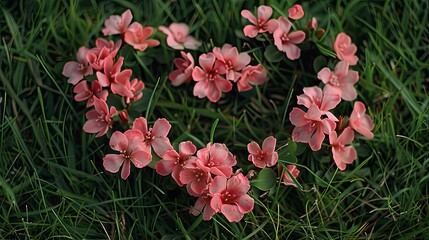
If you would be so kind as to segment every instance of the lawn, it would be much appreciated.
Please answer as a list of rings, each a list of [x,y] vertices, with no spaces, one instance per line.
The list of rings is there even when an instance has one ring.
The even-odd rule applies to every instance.
[[[0,137],[0,239],[291,239],[429,239],[429,11],[429,2],[416,0],[365,1],[353,0],[332,1],[236,0],[216,1],[200,0],[174,1],[148,0],[142,1],[48,0],[28,1],[0,1]],[[110,15],[121,15],[127,8],[132,11],[133,21],[155,28],[151,38],[160,41],[160,45],[140,52],[127,45],[120,50],[125,68],[133,69],[133,76],[144,81],[143,97],[130,105],[129,118],[145,117],[151,126],[159,118],[166,118],[171,125],[168,137],[175,150],[182,141],[192,141],[199,150],[209,143],[224,143],[237,160],[234,172],[238,169],[252,180],[249,195],[254,200],[254,208],[239,221],[231,223],[220,212],[208,221],[188,213],[198,198],[189,195],[185,186],[180,188],[171,176],[160,176],[154,169],[159,157],[153,154],[151,163],[140,170],[132,165],[129,177],[124,181],[119,173],[112,173],[103,167],[103,157],[116,152],[108,144],[114,130],[99,138],[84,131],[87,109],[84,103],[74,101],[73,86],[62,73],[65,63],[76,60],[76,53],[81,46],[93,48],[98,37],[117,40],[119,36],[103,36],[102,29]],[[316,76],[320,68],[339,62],[332,47],[336,34],[346,32],[357,47],[358,63],[351,68],[359,73],[356,100],[366,105],[366,113],[372,118],[374,138],[369,139],[357,133],[352,144],[357,153],[357,159],[342,172],[333,161],[328,137],[318,151],[311,151],[309,144],[292,142],[293,125],[288,118],[304,88],[323,84]],[[254,65],[261,63],[267,71],[268,81],[245,92],[239,92],[235,86],[231,92],[223,94],[218,101],[195,97],[192,90],[195,83],[173,86],[167,75],[175,68],[172,61],[181,54],[166,44],[166,36],[157,26],[169,26],[173,21],[190,25],[190,33],[203,43],[197,50],[191,50],[197,67],[199,55],[228,43],[249,54]],[[251,23],[239,14],[244,8],[254,13],[259,5],[272,6],[273,17],[288,16],[288,9],[296,3],[302,4],[305,16],[294,23],[293,29],[305,29],[309,19],[315,16],[322,33],[320,40],[313,32],[311,40],[299,45],[302,51],[299,59],[291,60],[276,49],[269,34],[265,33],[253,39],[243,35],[243,27]],[[260,144],[269,136],[276,137],[279,163],[265,173],[282,174],[285,164],[295,164],[301,173],[288,187],[283,184],[278,176],[271,185],[270,178],[250,177],[251,173],[260,172],[248,159],[247,144],[253,141]],[[353,109],[353,102],[344,101],[333,111],[336,116],[349,116]],[[124,103],[121,98],[109,97],[108,103],[118,106]],[[123,132],[128,126],[123,124],[113,127]]]

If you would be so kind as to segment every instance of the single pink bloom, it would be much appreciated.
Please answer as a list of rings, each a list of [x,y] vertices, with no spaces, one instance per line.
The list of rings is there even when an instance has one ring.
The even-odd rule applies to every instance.
[[[353,141],[354,137],[354,132],[351,127],[346,127],[343,131],[341,135],[337,138],[337,131],[332,131],[329,135],[329,140],[332,147],[332,152],[334,160],[338,168],[342,171],[344,171],[346,167],[346,164],[351,164],[357,157],[357,153],[355,149],[351,146],[344,146],[349,144]]]
[[[287,56],[290,60],[294,60],[299,58],[301,52],[300,48],[295,45],[301,43],[305,40],[305,33],[302,31],[298,31],[290,32],[292,24],[289,20],[281,16],[278,20],[279,27],[275,30],[273,36],[275,44],[279,50],[285,52]]]
[[[277,162],[278,158],[278,154],[275,150],[276,144],[276,140],[273,136],[269,136],[264,140],[262,146],[262,150],[257,143],[252,141],[252,142],[247,145],[248,152],[250,153],[248,157],[248,160],[253,162],[254,165],[259,168],[262,168],[274,166]]]
[[[216,176],[213,180],[209,187],[209,192],[212,196],[210,203],[211,208],[217,213],[218,212],[222,213],[226,217],[229,222],[239,222],[243,217],[247,213],[253,210],[254,204],[254,200],[247,193],[250,189],[250,184],[248,179],[241,173],[238,174],[228,179],[223,176]]]
[[[148,165],[152,161],[152,156],[148,152],[143,150],[142,142],[143,136],[141,132],[137,130],[128,130],[124,133],[117,131],[113,133],[110,139],[110,144],[111,148],[115,150],[120,152],[120,154],[107,154],[103,159],[103,165],[106,170],[112,173],[118,172],[120,167],[123,165],[121,173],[121,178],[125,180],[127,179],[130,173],[130,163],[132,162],[136,168],[142,168]]]
[[[104,47],[100,49],[98,48],[94,48],[90,50],[86,53],[86,57],[91,67],[96,71],[101,71],[104,67],[104,62],[107,57],[110,56],[110,51],[108,48]]]
[[[338,58],[347,62],[352,66],[357,64],[358,60],[358,58],[355,54],[357,50],[357,49],[356,45],[351,42],[351,38],[346,33],[340,32],[337,36],[334,43],[334,49],[336,53]]]
[[[210,173],[202,169],[196,164],[196,159],[195,161],[193,157],[192,160],[186,162],[182,170],[179,174],[179,179],[182,184],[186,184],[186,187],[189,194],[193,196],[199,197],[204,195],[205,189],[207,189],[207,186],[212,180]]]
[[[95,109],[91,110],[86,113],[86,118],[88,119],[83,126],[83,130],[88,133],[97,133],[96,137],[100,137],[107,133],[108,129],[112,126],[113,122],[112,118],[117,112],[116,108],[113,106],[110,107],[110,112],[106,102],[100,99],[96,98],[94,100],[94,105]]]
[[[128,88],[131,93],[132,93],[132,97],[130,97],[126,96],[125,99],[126,104],[128,104],[131,102],[139,100],[142,96],[142,90],[143,90],[145,86],[143,81],[139,80],[136,78],[134,78],[130,83],[130,84]]]
[[[282,177],[282,183],[285,185],[289,185],[297,187],[295,183],[290,176],[285,170]],[[286,165],[287,169],[295,179],[297,178],[300,173],[300,172],[295,165]]]
[[[157,46],[161,43],[157,40],[153,39],[148,39],[153,32],[153,28],[151,27],[147,27],[143,28],[143,27],[140,23],[136,22],[135,22],[130,25],[124,36],[124,38],[125,42],[132,46],[136,49],[141,51],[145,51],[147,47],[152,47]]]
[[[219,75],[224,73],[225,75],[226,69],[223,63],[215,58],[215,56],[212,52],[207,54],[202,54],[199,58],[199,62],[202,68],[198,67],[198,66],[193,70],[192,75],[193,79],[197,82],[194,88],[193,92],[194,96],[201,98],[206,97],[212,102],[216,102],[220,99],[222,92],[227,92],[231,91],[232,87],[232,83]]]
[[[123,13],[122,12],[122,16],[117,15],[113,15],[108,18],[105,22],[104,21],[105,27],[102,31],[102,32],[105,36],[119,34],[124,34],[127,30],[132,20],[133,16],[130,10],[130,8]]]
[[[86,57],[86,55],[89,50],[85,47],[80,47],[76,55],[77,61],[70,61],[66,63],[65,64],[63,68],[62,74],[66,77],[69,77],[68,82],[69,83],[75,85],[86,76],[89,75],[93,74],[93,70],[88,61]]]
[[[267,79],[267,73],[265,69],[263,68],[261,64],[256,65],[258,66],[247,66],[242,69],[241,77],[240,78],[237,83],[238,91],[241,92],[248,91],[252,89],[252,85],[260,85],[264,84]]]
[[[354,105],[354,108],[351,115],[349,119],[349,126],[353,128],[356,131],[366,137],[370,139],[374,137],[374,135],[371,131],[374,127],[373,121],[369,115],[365,114],[366,111],[365,106],[362,102],[358,101],[356,101]]]
[[[96,48],[98,49],[107,48],[109,51],[109,55],[113,58],[115,58],[122,44],[122,40],[117,40],[119,41],[115,42],[112,40],[108,41],[108,40],[102,38],[98,38],[97,40],[96,38]]]
[[[197,158],[196,165],[204,171],[209,172],[215,175],[220,176],[224,176],[228,178],[232,175],[232,166],[235,166],[237,162],[236,159],[228,149],[225,144],[215,143],[213,144],[209,143],[205,148],[198,150],[197,154]]]
[[[292,133],[293,140],[297,142],[309,143],[310,146],[313,151],[317,151],[320,150],[322,143],[325,138],[325,134],[331,134],[329,133],[335,130],[336,124],[334,121],[328,118],[322,119],[321,118],[322,113],[316,105],[312,104],[308,110],[307,113],[302,110],[298,108],[294,107],[290,114],[289,118],[291,122],[295,127]]]
[[[129,121],[129,117],[126,109],[124,109],[119,113],[119,117],[122,123],[128,126]]]
[[[172,23],[168,28],[160,25],[159,30],[161,31],[165,34],[167,35],[167,45],[174,49],[179,50],[184,50],[185,48],[189,49],[196,50],[201,46],[201,42],[197,40],[193,37],[188,35],[189,31],[189,28],[187,24],[183,23]]]
[[[236,47],[229,44],[223,44],[222,48],[214,47],[213,52],[217,60],[221,61],[224,65],[226,69],[226,79],[236,82],[241,76],[240,70],[241,70],[250,63],[251,59],[248,53],[242,52],[244,53],[239,53]]]
[[[313,104],[317,106],[322,113],[326,115],[330,119],[334,121],[339,121],[330,111],[336,107],[341,101],[340,92],[338,89],[330,88],[324,88],[323,90],[316,86],[311,87],[305,87],[303,90],[304,94],[297,96],[298,101],[297,102],[298,105],[303,105],[309,109]]]
[[[171,81],[173,86],[178,86],[184,83],[189,83],[192,79],[192,73],[194,69],[195,63],[194,65],[194,60],[191,54],[181,51],[180,53],[182,57],[183,58],[176,58],[174,59],[174,63],[177,69],[171,72],[168,76],[169,80]]]
[[[271,34],[275,31],[278,26],[277,21],[274,19],[269,19],[272,15],[272,8],[268,6],[262,5],[260,6],[259,6],[257,11],[258,13],[257,19],[249,10],[242,10],[241,12],[241,16],[249,20],[253,25],[248,25],[244,27],[243,31],[245,36],[252,38],[256,37],[258,33],[261,33],[268,32]]]
[[[130,79],[128,75],[121,78],[119,80],[119,78],[114,81],[116,82],[112,82],[110,87],[112,92],[112,93],[117,94],[124,97],[129,100],[128,101],[127,104],[129,103],[130,99],[134,97],[135,94],[132,89]]]
[[[195,161],[196,157],[191,155],[194,155],[197,149],[195,145],[189,141],[179,143],[179,154],[174,149],[170,150],[165,153],[160,161],[156,163],[155,168],[157,173],[163,176],[166,176],[171,173],[173,178],[177,183],[180,187],[184,185],[180,180],[180,173],[183,169],[187,161]]]
[[[147,121],[144,117],[140,117],[136,119],[135,118],[132,129],[136,129],[140,130],[143,134],[144,140],[143,139],[144,146],[146,151],[151,152],[151,146],[154,151],[158,156],[162,157],[166,151],[173,149],[167,136],[171,128],[171,126],[168,121],[164,118],[157,119],[154,124],[153,127],[148,129]]]
[[[210,205],[210,202],[212,198],[211,194],[208,191],[208,186],[211,184],[209,183],[201,195],[197,200],[194,206],[190,211],[191,215],[197,216],[201,213],[203,213],[203,220],[206,221],[210,220],[216,212],[215,211]]]
[[[118,59],[116,63],[114,63],[114,61],[112,57],[111,56],[107,56],[104,61],[104,65],[103,72],[98,71],[96,74],[97,77],[103,87],[107,87],[111,85],[111,83],[118,83],[126,81],[123,79],[128,79],[130,78],[132,74],[132,70],[130,69],[126,69],[122,71],[121,70],[121,66],[122,68],[124,58],[122,56]]]
[[[335,67],[333,73],[327,66],[318,72],[318,78],[324,82],[325,84],[329,84],[332,88],[335,88],[339,90],[341,95],[341,98],[347,101],[353,101],[357,96],[356,90],[354,86],[357,82],[359,78],[358,72],[353,70],[349,70],[349,64],[345,61],[340,61]]]
[[[299,4],[295,4],[295,5],[288,9],[289,17],[290,18],[296,20],[300,19],[304,16],[304,12],[302,6]]]
[[[317,19],[314,17],[312,17],[309,21],[307,25],[307,29],[312,30],[316,30],[317,28]]]
[[[86,107],[90,107],[94,105],[94,98],[98,98],[104,101],[106,101],[108,96],[108,91],[106,90],[102,90],[102,87],[99,82],[100,81],[94,80],[91,85],[91,89],[89,88],[87,83],[86,80],[79,82],[74,88],[72,92],[76,93],[75,98],[74,96],[75,101],[79,102],[83,101],[88,100],[86,106]]]

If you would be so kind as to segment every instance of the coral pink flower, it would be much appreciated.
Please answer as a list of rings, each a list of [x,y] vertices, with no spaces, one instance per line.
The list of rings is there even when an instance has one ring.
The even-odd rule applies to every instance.
[[[199,58],[199,62],[202,68],[198,67],[198,66],[193,70],[192,75],[193,79],[198,82],[194,87],[193,94],[200,98],[207,97],[211,102],[216,102],[220,99],[222,92],[229,92],[232,88],[232,83],[219,75],[226,73],[226,68],[222,62],[218,60],[216,61],[215,55],[212,53],[207,54],[202,54]]]
[[[96,137],[100,137],[107,133],[108,129],[112,126],[113,122],[112,118],[117,112],[116,108],[113,106],[110,107],[110,112],[107,103],[99,98],[94,98],[94,105],[95,109],[91,110],[86,113],[87,123],[86,121],[83,127],[83,130],[88,133],[97,133]]]
[[[278,20],[279,27],[275,30],[273,36],[275,44],[279,50],[285,52],[287,56],[290,60],[294,60],[299,58],[301,52],[300,48],[295,45],[301,43],[305,40],[305,33],[302,31],[298,31],[290,32],[292,24],[289,20],[281,16]]]
[[[108,49],[109,51],[109,55],[113,58],[115,58],[122,44],[122,40],[118,40],[117,42],[111,41],[113,40],[108,41],[102,38],[98,38],[97,40],[96,38],[96,49],[102,49],[103,47]]]
[[[241,70],[250,63],[251,59],[248,53],[242,52],[244,53],[239,53],[236,47],[229,44],[225,44],[220,48],[216,47],[213,49],[213,53],[217,59],[223,63],[226,69],[226,79],[236,82],[241,77],[241,73],[237,72]]]
[[[334,121],[339,121],[330,111],[336,107],[341,101],[340,95],[340,91],[336,89],[332,88],[324,88],[323,91],[317,86],[311,87],[305,87],[303,90],[304,94],[297,96],[297,104],[303,105],[309,109],[313,104],[317,106],[322,113],[328,116],[328,118]]]
[[[126,69],[122,71],[121,70],[121,66],[122,68],[124,58],[120,56],[116,63],[113,62],[113,58],[111,56],[107,56],[104,61],[104,69],[103,67],[104,72],[97,72],[96,75],[100,83],[103,87],[107,87],[111,85],[111,83],[113,83],[124,82],[125,80],[130,78],[132,74],[132,70],[130,69]]]
[[[309,21],[307,25],[307,29],[312,30],[316,30],[317,28],[317,19],[314,17],[312,17]]]
[[[201,213],[203,213],[203,220],[206,221],[210,220],[215,213],[216,213],[214,209],[210,207],[210,202],[212,198],[211,194],[208,191],[208,186],[211,184],[209,183],[206,188],[201,195],[197,200],[194,206],[190,211],[191,215],[197,216]]]
[[[153,28],[151,27],[147,27],[143,28],[143,27],[140,23],[136,22],[135,22],[130,25],[124,36],[124,38],[125,42],[132,46],[136,49],[141,51],[145,51],[147,47],[152,47],[157,46],[160,44],[158,40],[152,39],[148,39],[153,32]]]
[[[351,42],[351,38],[346,33],[340,32],[337,36],[334,43],[334,49],[336,53],[338,58],[347,62],[352,66],[357,64],[358,60],[358,58],[355,54],[357,50],[357,49],[356,45]]]
[[[75,85],[86,76],[89,75],[93,74],[93,70],[88,61],[86,57],[88,50],[86,47],[80,47],[76,55],[77,61],[70,61],[65,64],[63,68],[62,74],[66,77],[69,77],[68,82],[69,83]]]
[[[181,51],[180,53],[182,57],[183,58],[176,58],[174,59],[174,63],[177,68],[177,70],[172,71],[168,76],[169,80],[171,81],[173,86],[178,86],[184,83],[189,83],[192,79],[192,73],[194,69],[194,60],[191,54]]]
[[[130,82],[129,86],[126,86],[129,90],[131,93],[132,97],[130,97],[126,96],[125,99],[126,104],[128,104],[131,102],[139,100],[142,96],[142,90],[143,90],[145,86],[143,82],[144,81],[139,80],[136,78],[135,78]]]
[[[286,170],[285,170],[282,177],[282,183],[285,185],[289,185],[297,187],[295,183],[287,172]],[[300,172],[295,165],[286,165],[287,168],[292,176],[296,179],[300,173]]]
[[[143,145],[146,151],[151,152],[151,146],[157,155],[161,157],[169,150],[173,149],[167,136],[171,128],[171,126],[168,121],[164,118],[157,119],[154,124],[153,127],[148,129],[147,121],[144,117],[140,117],[136,119],[135,118],[132,129],[136,129],[140,130],[143,134],[144,139],[143,141]]]
[[[343,131],[341,135],[337,138],[337,132],[333,131],[329,134],[329,140],[332,147],[332,152],[334,160],[338,168],[342,171],[344,171],[346,167],[346,164],[351,164],[357,157],[357,153],[355,149],[351,146],[344,146],[349,144],[353,141],[354,137],[354,131],[350,127],[346,127]]]
[[[304,12],[302,6],[298,4],[295,4],[295,5],[288,9],[289,17],[290,18],[296,20],[300,19],[304,16]]]
[[[322,119],[321,118],[322,113],[316,105],[312,104],[308,110],[307,113],[302,110],[298,108],[293,108],[290,114],[289,118],[291,122],[295,127],[293,130],[292,134],[294,141],[299,142],[308,143],[313,151],[319,151],[322,143],[325,138],[324,134],[329,134],[335,129],[336,125],[334,121],[328,118]]]
[[[353,70],[349,70],[349,64],[345,61],[340,61],[335,67],[333,73],[327,66],[318,72],[318,78],[324,82],[325,84],[329,84],[333,88],[340,90],[341,98],[347,101],[351,101],[357,98],[357,93],[354,87],[359,78],[358,72]]]
[[[267,79],[267,73],[265,69],[263,68],[261,64],[256,65],[258,66],[247,66],[242,69],[241,77],[240,78],[237,83],[238,91],[240,92],[247,91],[252,89],[252,85],[262,85]]]
[[[252,210],[254,206],[254,201],[247,193],[250,188],[249,180],[241,173],[240,173],[228,179],[223,176],[216,176],[213,180],[209,187],[209,192],[212,196],[210,203],[211,208],[217,213],[218,212],[222,213],[226,217],[229,222],[238,222],[242,219],[244,215]]]
[[[358,101],[354,103],[354,108],[351,115],[349,119],[349,126],[353,128],[356,131],[366,137],[370,139],[374,137],[373,133],[370,131],[373,129],[374,125],[372,120],[370,116],[364,113],[366,112],[365,106],[362,102]]]
[[[171,173],[173,178],[177,183],[180,187],[184,185],[180,180],[180,173],[187,162],[188,161],[195,161],[196,157],[191,155],[194,155],[197,149],[196,146],[189,141],[179,143],[179,154],[174,150],[170,150],[165,153],[160,161],[156,163],[155,168],[157,173],[163,176],[165,176]]]
[[[108,91],[106,90],[102,90],[102,86],[100,84],[97,80],[94,80],[91,85],[91,90],[88,86],[86,80],[79,82],[74,88],[72,92],[76,93],[75,98],[74,96],[75,101],[79,102],[83,101],[88,100],[86,106],[86,107],[90,107],[94,105],[94,98],[98,98],[104,101],[106,101],[108,96]]]
[[[123,165],[121,173],[121,178],[125,180],[127,179],[130,173],[130,165],[131,161],[137,168],[142,168],[146,166],[151,162],[152,156],[147,152],[143,150],[142,142],[143,136],[141,132],[137,130],[128,130],[124,133],[117,131],[113,133],[110,139],[110,144],[111,148],[115,150],[120,152],[120,154],[107,154],[103,159],[103,165],[106,170],[112,173],[118,172],[120,167]]]
[[[210,173],[201,169],[198,165],[197,167],[196,161],[192,160],[191,161],[187,161],[182,170],[179,174],[179,179],[182,184],[186,184],[186,186],[187,190],[190,195],[198,197],[203,195],[204,191],[207,187],[207,183],[208,185],[212,180]]]
[[[241,12],[241,16],[249,20],[253,25],[248,25],[244,27],[243,31],[245,36],[252,38],[256,37],[258,33],[261,33],[268,32],[271,34],[275,31],[278,26],[277,21],[274,19],[269,20],[269,19],[272,15],[272,8],[268,6],[263,5],[259,6],[257,11],[258,15],[257,19],[249,10],[242,10]]]
[[[248,152],[250,153],[248,157],[248,160],[253,162],[253,163],[256,167],[261,168],[270,167],[276,164],[278,159],[278,155],[276,151],[275,152],[276,140],[273,136],[270,136],[265,139],[262,145],[262,150],[257,143],[252,141],[252,142],[247,145]]]
[[[90,50],[86,53],[86,57],[92,68],[97,71],[101,71],[104,67],[104,62],[106,58],[110,55],[110,51],[108,48],[104,47],[100,48],[102,49],[96,48],[94,48]]]
[[[236,165],[237,162],[236,159],[228,149],[225,144],[215,143],[213,144],[209,143],[205,148],[198,150],[197,154],[197,158],[196,165],[204,171],[209,172],[215,175],[222,176],[229,178],[232,174],[232,166]]]
[[[201,42],[196,40],[194,37],[188,35],[189,29],[188,25],[184,23],[172,23],[168,28],[160,25],[159,30],[161,31],[165,34],[167,35],[167,45],[174,49],[178,50],[182,50],[186,48],[189,49],[196,50],[201,46]]]
[[[108,18],[105,22],[104,21],[105,27],[102,31],[102,32],[105,36],[119,34],[124,34],[127,30],[132,20],[133,16],[130,10],[130,8],[123,13],[122,12],[122,16],[117,15],[113,15]]]

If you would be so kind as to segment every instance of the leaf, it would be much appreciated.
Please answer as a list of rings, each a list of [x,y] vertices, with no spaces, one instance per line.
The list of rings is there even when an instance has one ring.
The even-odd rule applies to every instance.
[[[325,57],[321,55],[320,55],[314,59],[313,63],[313,67],[316,73],[320,71],[323,68],[327,66],[327,62]]]
[[[276,173],[270,168],[265,168],[261,170],[256,178],[257,179],[255,179],[251,181],[251,185],[261,190],[266,191],[270,190],[271,188],[275,186],[276,182]]]
[[[273,45],[269,45],[265,50],[264,53],[265,58],[270,62],[279,62],[284,58],[285,54],[277,49],[278,48]]]

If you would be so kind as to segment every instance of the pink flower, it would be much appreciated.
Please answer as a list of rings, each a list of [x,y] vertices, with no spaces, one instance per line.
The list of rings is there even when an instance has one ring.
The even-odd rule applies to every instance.
[[[143,134],[144,139],[143,140],[143,145],[146,151],[150,153],[152,147],[154,151],[158,156],[162,157],[166,151],[173,149],[168,138],[167,137],[168,133],[171,128],[171,126],[168,121],[164,118],[157,119],[154,124],[152,128],[148,128],[146,119],[144,117],[140,117],[136,119],[135,118],[132,129],[136,129],[140,130]]]
[[[257,19],[249,10],[242,10],[241,12],[241,16],[249,20],[253,25],[248,25],[244,27],[243,31],[245,36],[252,38],[256,37],[258,33],[261,33],[268,32],[271,34],[275,31],[278,26],[277,21],[274,19],[269,20],[269,19],[272,15],[272,8],[268,6],[262,5],[258,7],[258,15]]]
[[[180,173],[188,161],[195,161],[196,157],[192,156],[197,150],[196,145],[189,141],[179,143],[179,154],[174,150],[170,150],[165,153],[160,161],[156,163],[155,168],[157,173],[163,176],[166,176],[171,173],[173,178],[180,187],[184,185],[180,180]]]
[[[254,85],[262,85],[267,79],[267,73],[265,69],[263,68],[261,64],[256,65],[258,66],[247,66],[242,69],[242,71],[241,76],[237,83],[238,91],[241,92],[251,90],[253,84]]]
[[[299,58],[301,51],[295,44],[302,43],[305,39],[305,33],[302,31],[298,31],[290,32],[292,24],[289,20],[281,16],[278,20],[279,27],[275,30],[273,36],[275,44],[279,50],[285,52],[287,56],[290,60],[294,60]]]
[[[201,169],[196,163],[196,161],[192,160],[191,161],[187,161],[182,170],[179,174],[179,179],[182,184],[186,184],[186,186],[187,190],[190,195],[198,197],[204,195],[204,192],[207,187],[207,183],[208,185],[212,180],[210,173],[206,171]]]
[[[254,206],[254,201],[247,193],[250,188],[249,180],[241,173],[240,173],[228,179],[223,176],[216,176],[213,180],[209,187],[209,192],[212,196],[210,203],[211,208],[217,213],[218,212],[222,213],[226,217],[229,222],[238,222],[242,219],[244,215],[252,210]]]
[[[336,53],[338,58],[347,62],[352,66],[357,64],[358,60],[358,58],[355,54],[357,50],[356,44],[352,44],[350,36],[349,37],[346,33],[340,32],[337,36],[334,43],[334,49]]]
[[[120,167],[123,165],[121,173],[121,178],[125,180],[127,179],[130,173],[130,162],[134,163],[134,166],[138,168],[142,168],[148,165],[152,161],[152,156],[147,152],[143,150],[142,142],[143,136],[141,132],[137,130],[128,130],[124,133],[117,131],[113,133],[110,139],[110,144],[111,148],[115,150],[120,152],[120,154],[107,154],[103,159],[103,165],[106,170],[112,173],[118,172]]]
[[[362,102],[358,101],[354,103],[354,108],[351,115],[349,119],[349,126],[359,133],[366,137],[370,139],[374,137],[373,133],[370,131],[373,129],[374,125],[372,120],[370,116],[364,113],[366,112],[365,106]]]
[[[86,106],[86,107],[90,107],[94,105],[94,99],[97,98],[102,99],[100,100],[106,101],[108,96],[108,91],[106,90],[102,90],[102,86],[100,84],[97,80],[94,80],[91,85],[91,89],[90,90],[88,86],[86,80],[79,82],[74,88],[72,92],[76,93],[75,98],[74,96],[75,101],[79,102],[83,101],[88,100]]]
[[[221,49],[217,47],[213,48],[213,53],[217,59],[223,63],[226,69],[226,79],[236,82],[242,75],[238,72],[250,63],[251,59],[249,55],[245,52],[239,53],[236,47],[232,47],[232,45],[228,44],[224,44]]]
[[[307,25],[307,29],[312,30],[316,30],[317,28],[317,19],[314,17],[312,17],[309,21]]]
[[[130,97],[126,96],[125,99],[126,104],[128,104],[131,102],[139,100],[142,96],[142,90],[143,90],[145,86],[143,81],[139,80],[136,78],[134,78],[127,87],[131,93],[132,97]]]
[[[329,140],[332,147],[332,152],[334,160],[338,168],[342,171],[344,171],[346,167],[346,164],[351,164],[357,157],[357,153],[355,149],[351,146],[344,146],[349,144],[353,141],[354,137],[354,131],[350,127],[346,127],[343,131],[341,135],[337,138],[337,132],[333,131],[329,134]]]
[[[309,109],[313,104],[317,106],[322,113],[328,116],[328,118],[334,121],[339,121],[330,111],[336,107],[341,101],[340,94],[339,90],[332,88],[324,88],[323,91],[317,86],[311,87],[305,87],[303,90],[304,94],[297,96],[297,104],[303,105]]]
[[[349,70],[349,64],[345,61],[340,61],[335,67],[333,72],[328,68],[326,67],[319,71],[318,78],[324,82],[325,84],[329,84],[331,87],[340,90],[341,98],[347,101],[351,101],[357,98],[357,93],[354,87],[359,78],[358,72],[353,70]]]
[[[119,113],[119,117],[122,123],[128,126],[129,121],[129,117],[126,109],[124,109]]]
[[[133,17],[130,8],[123,13],[122,12],[122,16],[114,15],[110,16],[104,23],[105,27],[102,31],[103,35],[105,36],[119,34],[124,34],[127,30],[131,22]]]
[[[210,220],[215,213],[215,210],[210,206],[210,202],[212,198],[211,194],[208,193],[208,184],[207,186],[197,200],[194,206],[190,211],[191,215],[197,216],[201,213],[203,213],[203,220],[206,221]]]
[[[124,38],[125,42],[132,46],[136,49],[141,51],[145,51],[147,47],[152,47],[157,46],[160,44],[158,40],[150,39],[147,38],[153,33],[153,28],[151,27],[147,27],[143,28],[143,26],[139,23],[134,21],[125,33]]]
[[[248,157],[248,160],[253,162],[253,163],[256,167],[261,168],[270,167],[276,164],[278,159],[278,155],[276,151],[275,152],[276,140],[273,136],[270,136],[265,139],[262,145],[262,150],[257,143],[252,141],[252,142],[247,145],[248,152],[250,153]]]
[[[96,49],[102,49],[103,47],[108,49],[109,51],[109,55],[113,58],[115,58],[117,53],[119,50],[122,44],[122,40],[118,40],[117,42],[111,41],[113,40],[108,41],[102,38],[98,38],[97,40],[96,38]]]
[[[88,61],[86,57],[86,52],[87,54],[88,50],[86,47],[80,47],[76,55],[76,57],[78,61],[70,61],[65,64],[63,68],[62,74],[66,77],[69,77],[68,82],[69,83],[75,85],[86,76],[89,75],[93,74],[93,70]]]
[[[335,129],[336,125],[334,121],[328,118],[322,119],[321,118],[322,113],[316,105],[312,104],[308,110],[307,113],[302,110],[298,108],[293,108],[290,114],[289,118],[291,122],[295,127],[292,132],[293,140],[297,142],[309,143],[310,146],[313,151],[319,151],[322,143],[325,138],[325,134],[329,134]]]
[[[108,129],[112,126],[113,122],[112,118],[117,112],[116,108],[112,105],[109,112],[108,106],[105,101],[94,97],[94,105],[95,109],[91,110],[86,113],[87,123],[86,121],[83,127],[83,130],[88,133],[97,133],[96,137],[100,137],[107,133]]]
[[[181,51],[180,53],[182,57],[183,58],[176,58],[174,59],[174,63],[177,69],[177,70],[172,71],[168,76],[169,80],[171,81],[173,86],[178,86],[184,83],[189,83],[192,79],[192,73],[194,69],[194,60],[191,54]]]
[[[212,144],[208,143],[206,148],[200,149],[197,153],[197,158],[196,165],[205,172],[209,172],[215,175],[222,176],[229,178],[232,174],[232,166],[236,165],[237,162],[236,159],[228,149],[225,144],[216,143]]]
[[[217,62],[215,56],[212,52],[207,54],[202,54],[199,58],[199,62],[202,68],[198,67],[198,66],[193,70],[192,75],[193,79],[198,82],[194,85],[193,95],[202,98],[207,96],[210,101],[216,102],[220,99],[222,92],[228,92],[232,89],[232,85],[229,81],[219,75],[225,73],[226,69],[223,63],[217,59]]]
[[[290,173],[295,179],[296,179],[300,173],[300,172],[295,165],[286,165],[287,169],[287,170],[284,171],[282,178],[282,183],[285,185],[289,185],[297,187],[295,183],[290,176],[287,171],[288,169]]]
[[[160,25],[159,30],[161,31],[165,34],[167,35],[167,45],[177,50],[182,50],[185,48],[189,49],[196,50],[200,47],[201,43],[202,42],[198,41],[193,37],[188,35],[189,29],[189,27],[184,23],[172,23],[168,28]]]
[[[110,56],[110,51],[108,48],[104,47],[100,48],[102,49],[96,48],[94,48],[90,50],[86,53],[86,57],[92,68],[97,71],[101,71],[104,67],[104,62],[107,57]]]
[[[122,68],[124,58],[120,56],[116,63],[113,62],[113,58],[111,56],[107,56],[104,61],[104,69],[103,67],[104,72],[97,72],[96,75],[100,83],[103,87],[107,87],[111,85],[111,83],[116,83],[126,81],[123,79],[128,79],[130,78],[132,74],[132,70],[130,69],[126,69],[122,71],[121,70],[121,66]]]
[[[298,4],[295,4],[295,5],[288,9],[289,17],[290,18],[296,20],[300,19],[304,16],[304,12],[302,6]]]

